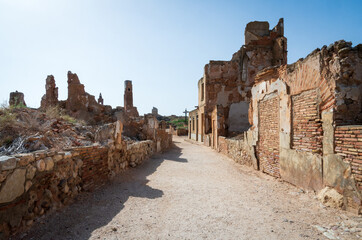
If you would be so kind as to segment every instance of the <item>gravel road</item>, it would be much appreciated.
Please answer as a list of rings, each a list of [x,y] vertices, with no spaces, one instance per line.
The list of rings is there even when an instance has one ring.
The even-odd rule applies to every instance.
[[[84,193],[71,205],[49,216],[45,216],[37,221],[31,230],[16,237],[14,239],[152,239],[329,239],[325,236],[343,239],[358,239],[358,228],[345,230],[350,225],[361,224],[361,218],[339,210],[324,207],[315,198],[313,193],[303,191],[293,186],[241,165],[205,146],[190,143],[179,137],[174,137],[175,147],[164,154],[156,155],[136,168],[127,170],[108,185],[89,193]]]

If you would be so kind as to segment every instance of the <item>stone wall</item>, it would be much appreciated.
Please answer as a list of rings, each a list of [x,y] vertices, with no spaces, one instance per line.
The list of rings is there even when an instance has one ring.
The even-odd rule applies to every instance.
[[[246,144],[243,138],[228,138],[220,136],[218,139],[218,151],[223,154],[226,155],[232,159],[237,163],[244,165],[251,166],[253,165],[250,155],[245,148]]]
[[[137,142],[126,142],[121,140],[122,125],[118,122],[106,125],[96,134],[96,138],[105,145],[99,145],[71,148],[60,152],[48,151],[39,151],[31,153],[0,157],[0,239],[5,238],[9,235],[33,224],[34,219],[60,208],[69,203],[82,191],[88,191],[104,184],[111,178],[126,168],[137,166],[157,151],[163,151],[171,147],[172,136],[164,131],[157,131],[157,141],[149,140]]]
[[[351,171],[356,181],[358,189],[362,192],[362,126],[355,126],[340,126],[336,127],[335,132],[335,151],[337,155],[341,156],[343,160],[351,165]]]

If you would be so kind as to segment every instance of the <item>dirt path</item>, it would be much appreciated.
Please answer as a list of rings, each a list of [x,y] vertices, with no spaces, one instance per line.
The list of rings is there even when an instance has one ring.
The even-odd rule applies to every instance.
[[[348,213],[323,207],[314,197],[312,193],[304,193],[291,185],[281,182],[261,173],[237,164],[226,157],[206,147],[190,143],[181,138],[175,138],[176,147],[164,154],[153,157],[137,168],[128,170],[108,185],[91,193],[83,194],[75,203],[59,212],[39,220],[30,231],[17,238],[28,239],[328,239],[313,225],[335,229],[341,239],[358,239],[356,232],[344,232],[340,225],[353,221],[360,221],[361,219]]]

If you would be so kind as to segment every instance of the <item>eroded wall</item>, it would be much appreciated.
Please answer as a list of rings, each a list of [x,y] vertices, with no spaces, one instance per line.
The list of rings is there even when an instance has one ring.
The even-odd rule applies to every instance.
[[[119,120],[118,122],[101,126],[95,135],[98,144],[93,146],[69,148],[59,152],[53,151],[38,151],[31,153],[0,157],[0,239],[6,238],[10,234],[21,230],[32,225],[35,219],[71,203],[80,192],[91,190],[106,183],[113,177],[129,167],[135,167],[156,152],[164,151],[171,147],[172,141],[172,135],[168,134],[163,130],[156,129],[155,140],[135,141],[123,141],[121,135],[123,126]]]
[[[199,126],[197,139],[203,141],[206,136],[212,133],[212,122],[211,115],[216,105],[219,109],[219,112],[223,112],[224,136],[234,136],[247,130],[250,126],[248,119],[250,97],[256,74],[262,69],[276,65],[286,64],[287,59],[286,56],[287,51],[286,38],[283,36],[284,32],[284,23],[282,18],[274,28],[270,30],[268,22],[252,22],[247,25],[245,29],[245,45],[233,55],[231,61],[210,61],[204,68],[204,75],[198,82],[198,126]]]
[[[360,47],[350,48],[350,44],[340,40],[328,47],[324,47],[313,52],[306,58],[291,65],[271,68],[261,71],[256,78],[256,83],[252,90],[251,113],[252,117],[250,119],[252,126],[248,132],[252,140],[249,144],[256,147],[256,156],[263,171],[266,162],[271,167],[273,162],[279,162],[280,177],[285,180],[301,187],[318,191],[326,186],[333,187],[344,197],[344,208],[361,211],[361,195],[359,187],[360,181],[359,170],[362,165],[359,154],[360,149],[358,137],[360,132],[359,126],[339,126],[347,123],[360,124],[361,102],[361,80],[357,77],[362,66],[359,60],[354,59],[360,54]],[[279,131],[272,132],[274,124],[268,122],[268,119],[278,119],[267,114],[272,109],[280,114]],[[264,148],[270,150],[275,149],[262,139],[274,139],[279,139],[279,143],[275,140],[271,142],[278,144],[279,154],[265,153]],[[278,106],[274,108],[270,104],[266,108],[264,97],[276,95],[279,101]],[[352,63],[349,67],[349,79],[345,79],[343,69],[338,66],[344,61]],[[344,118],[344,110],[350,106],[351,111],[349,117]],[[269,157],[269,163],[265,160],[265,156]],[[264,170],[265,172],[275,176],[275,174]],[[344,90],[348,88],[348,95]],[[343,101],[339,97],[344,96]],[[269,128],[263,128],[263,124]],[[342,84],[344,88],[338,87]]]

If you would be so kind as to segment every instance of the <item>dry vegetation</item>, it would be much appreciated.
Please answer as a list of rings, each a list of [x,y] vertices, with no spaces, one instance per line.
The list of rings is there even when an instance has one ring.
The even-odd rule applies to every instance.
[[[0,155],[7,155],[17,153],[27,152],[50,149],[59,150],[63,148],[75,146],[89,145],[93,143],[95,129],[94,127],[86,126],[84,122],[75,119],[64,113],[60,108],[56,107],[49,108],[44,111],[28,108],[21,106],[10,107],[3,105],[0,109]]]

